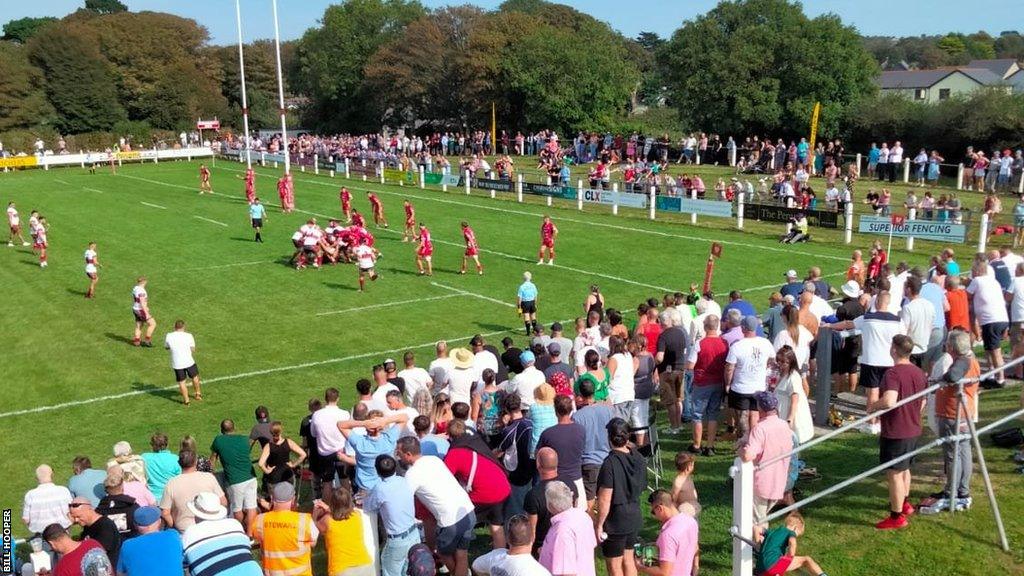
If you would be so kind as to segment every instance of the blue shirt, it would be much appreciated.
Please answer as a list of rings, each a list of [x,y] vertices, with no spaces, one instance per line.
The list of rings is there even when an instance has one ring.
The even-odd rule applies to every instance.
[[[379,484],[380,480],[375,468],[375,461],[377,456],[383,454],[392,454],[395,449],[400,430],[398,426],[392,426],[382,432],[378,436],[372,437],[367,434],[350,435],[348,439],[348,445],[354,449],[356,454],[356,482],[359,487],[368,491],[373,489]]]
[[[116,569],[117,573],[132,576],[183,576],[182,563],[183,551],[181,538],[177,530],[169,529],[161,531],[137,536],[123,541]]]
[[[394,475],[386,479],[379,481],[375,488],[368,494],[363,504],[363,510],[370,512],[375,512],[379,511],[388,535],[396,535],[404,533],[414,526],[416,522],[414,500],[414,495],[403,476]]]
[[[265,207],[261,204],[250,204],[249,209],[250,215],[252,219],[262,219],[265,214]]]
[[[105,471],[89,468],[76,475],[71,477],[68,482],[68,488],[73,497],[83,497],[89,499],[93,507],[97,507],[101,498],[106,495],[104,484],[107,475]]]
[[[783,297],[789,295],[793,296],[795,305],[798,301],[799,297],[803,290],[803,282],[787,282],[786,284],[782,285],[779,291]]]
[[[947,271],[947,275],[959,276],[961,272],[959,265],[955,260],[949,260],[946,264]]]
[[[945,290],[933,282],[927,282],[921,288],[919,296],[932,304],[935,312],[935,316],[933,322],[933,328],[945,328],[945,314],[944,310],[945,296]]]
[[[800,158],[806,158],[808,154],[809,148],[809,144],[805,142],[801,142],[797,144],[797,153]]]
[[[877,147],[872,147],[869,151],[868,155],[868,159],[869,163],[878,163],[880,155],[880,151]]]
[[[609,452],[608,436],[606,427],[613,415],[607,404],[591,404],[576,411],[572,416],[573,421],[583,426],[586,432],[584,443],[582,459],[583,465],[594,465],[599,466],[603,463]]]
[[[165,449],[159,452],[153,452],[143,453],[141,456],[145,464],[148,487],[153,494],[158,504],[160,503],[165,485],[169,479],[181,474],[181,469],[179,465],[177,456]]]
[[[425,456],[435,456],[442,459],[446,456],[450,445],[447,439],[438,435],[430,434],[420,439],[421,449],[421,454]]]
[[[735,309],[740,311],[743,317],[750,316],[756,316],[757,314],[752,304],[745,300],[739,299],[728,303],[723,309],[722,316],[726,316],[729,310]]]
[[[519,286],[517,294],[520,300],[524,302],[527,302],[536,300],[538,293],[536,286],[530,281],[525,281]]]

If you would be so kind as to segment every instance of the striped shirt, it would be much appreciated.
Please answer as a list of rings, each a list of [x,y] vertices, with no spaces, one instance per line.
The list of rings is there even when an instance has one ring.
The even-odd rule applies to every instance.
[[[185,561],[192,576],[263,576],[261,566],[252,558],[250,541],[239,522],[231,517],[219,520],[201,521],[189,527],[182,536]]]
[[[65,528],[69,527],[71,523],[68,513],[72,497],[70,492],[65,486],[58,486],[52,483],[43,483],[25,494],[22,517],[26,522],[30,531],[37,534],[42,532],[48,525],[56,523]]]

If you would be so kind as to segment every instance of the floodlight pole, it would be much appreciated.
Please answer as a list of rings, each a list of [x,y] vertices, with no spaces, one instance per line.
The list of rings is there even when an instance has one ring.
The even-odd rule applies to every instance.
[[[252,165],[251,158],[251,146],[247,100],[247,94],[244,67],[243,40],[241,19],[240,0],[235,0],[236,8],[236,18],[238,38],[238,44],[241,90],[241,100],[245,140],[244,143],[246,154],[246,158],[247,168],[251,169]]]
[[[288,142],[286,120],[286,112],[284,100],[282,70],[281,63],[280,40],[277,4],[277,0],[272,0],[273,17],[275,38],[276,64],[276,68],[279,96],[279,108],[282,132],[282,142],[284,161],[284,168],[285,174],[290,174],[290,156],[288,148]]]

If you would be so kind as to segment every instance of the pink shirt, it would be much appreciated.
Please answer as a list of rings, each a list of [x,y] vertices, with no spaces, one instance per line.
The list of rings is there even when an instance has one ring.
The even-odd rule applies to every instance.
[[[793,447],[793,433],[789,426],[774,413],[758,422],[756,426],[751,430],[748,444],[744,449],[744,459],[752,459],[755,464],[769,460],[791,451]],[[755,495],[763,499],[778,500],[784,496],[790,458],[786,457],[755,473],[754,478],[754,487]]]
[[[594,551],[597,545],[593,521],[587,513],[577,508],[571,508],[552,517],[551,524],[540,551],[539,561],[552,575],[571,574],[578,576],[595,576]]]
[[[134,498],[140,507],[149,506],[156,506],[157,504],[154,496],[145,483],[137,481],[125,481],[123,484],[123,493]]]
[[[698,525],[695,519],[687,514],[680,513],[667,521],[662,527],[657,540],[657,545],[659,553],[659,562],[672,562],[672,569],[669,576],[691,576],[694,558],[696,554],[698,545]]]

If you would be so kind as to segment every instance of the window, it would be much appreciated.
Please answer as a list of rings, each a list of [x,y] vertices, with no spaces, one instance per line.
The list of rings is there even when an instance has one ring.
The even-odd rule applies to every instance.
[[[914,94],[914,99],[917,100],[925,100],[926,98],[927,90],[925,89],[915,89]]]
[[[938,95],[939,100],[944,100],[949,99],[950,95],[950,89],[946,88],[942,88],[944,89],[939,89],[939,97]]]

